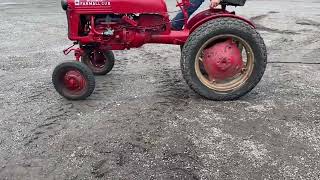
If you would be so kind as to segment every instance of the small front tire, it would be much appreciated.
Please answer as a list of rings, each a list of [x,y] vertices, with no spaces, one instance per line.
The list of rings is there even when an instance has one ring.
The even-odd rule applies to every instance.
[[[83,100],[90,96],[93,92],[95,88],[95,79],[93,74],[91,70],[85,65],[79,62],[75,61],[72,61],[68,62],[64,62],[60,64],[54,69],[52,77],[52,81],[55,88],[58,93],[62,96],[69,100]]]
[[[93,50],[85,53],[81,59],[81,62],[88,66],[92,71],[94,75],[105,75],[109,73],[113,68],[115,63],[115,59],[114,55],[112,51],[107,51],[103,52],[99,50]]]

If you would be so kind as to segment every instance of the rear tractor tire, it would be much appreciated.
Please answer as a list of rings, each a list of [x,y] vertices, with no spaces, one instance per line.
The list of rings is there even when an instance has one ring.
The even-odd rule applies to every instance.
[[[190,88],[200,95],[208,99],[220,101],[233,100],[240,98],[252,90],[260,81],[265,71],[267,63],[267,51],[263,40],[257,31],[249,24],[240,20],[232,18],[220,18],[207,22],[198,28],[192,33],[183,47],[181,59],[181,70],[186,81]],[[207,49],[214,49],[215,45],[227,41],[232,42],[233,46],[238,47],[238,53],[240,58],[239,62],[241,66],[234,66],[239,69],[230,77],[220,80],[210,77],[210,73],[217,76],[215,77],[219,77],[219,72],[215,71],[209,71],[205,72],[203,67],[206,61],[204,59],[208,57],[215,57],[220,55],[214,51],[208,56],[204,55]],[[210,62],[216,63],[215,67],[219,67],[220,60]],[[224,73],[226,69],[220,68],[221,72]]]

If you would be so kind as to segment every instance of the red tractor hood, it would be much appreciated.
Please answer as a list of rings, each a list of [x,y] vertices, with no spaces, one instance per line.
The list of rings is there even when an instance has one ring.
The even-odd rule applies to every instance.
[[[167,9],[166,4],[164,0],[68,0],[68,9],[81,10],[85,11],[87,13],[97,13],[101,14],[101,13],[105,14],[112,13],[120,14],[141,13],[166,13]]]

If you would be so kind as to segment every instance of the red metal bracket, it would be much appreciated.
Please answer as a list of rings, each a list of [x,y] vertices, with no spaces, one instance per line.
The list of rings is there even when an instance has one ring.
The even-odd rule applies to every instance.
[[[131,25],[135,27],[138,26],[138,23],[135,21],[131,19],[127,16],[123,16],[122,19],[123,20]]]
[[[83,50],[80,48],[72,48],[77,44],[79,43],[74,43],[73,45],[68,48],[63,50],[64,55],[68,55],[70,52],[74,51],[74,54],[77,61],[80,61],[81,56],[84,54],[84,50]]]
[[[78,43],[74,43],[73,45],[63,50],[64,55],[68,55],[71,51],[75,50],[73,47]]]

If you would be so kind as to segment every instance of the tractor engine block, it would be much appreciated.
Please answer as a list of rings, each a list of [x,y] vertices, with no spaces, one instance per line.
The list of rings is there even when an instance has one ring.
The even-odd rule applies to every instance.
[[[79,36],[86,37],[90,35],[90,33],[95,32],[94,38],[95,42],[99,43],[106,46],[110,45],[115,49],[119,49],[119,50],[131,47],[139,47],[143,45],[148,39],[150,39],[152,34],[158,34],[167,31],[167,25],[165,20],[163,16],[155,14],[141,14],[137,15],[133,14],[127,15],[113,14],[99,15],[92,16],[94,15],[80,15]]]

